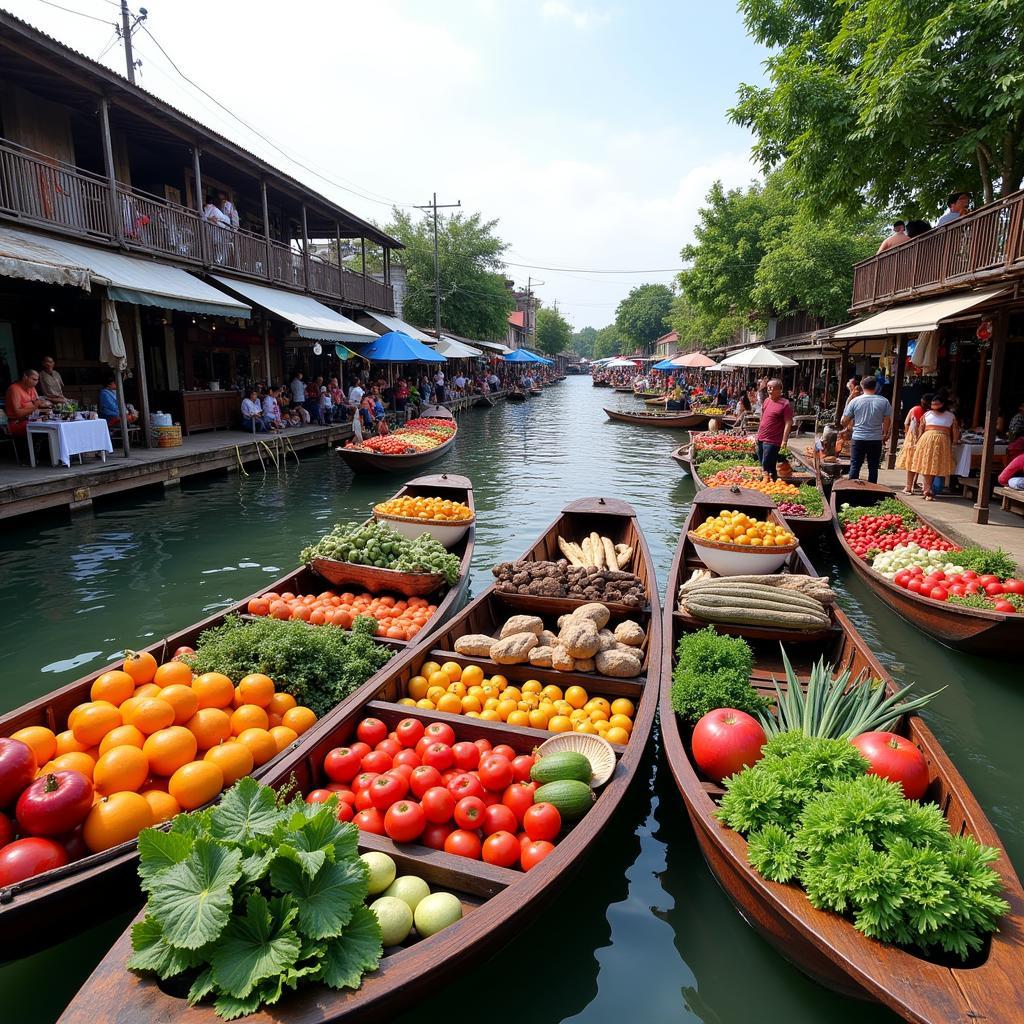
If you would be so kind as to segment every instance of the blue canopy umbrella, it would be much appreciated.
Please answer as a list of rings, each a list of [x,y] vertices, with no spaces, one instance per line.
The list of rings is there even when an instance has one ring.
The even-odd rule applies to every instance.
[[[501,357],[504,361],[512,363],[539,363],[545,361],[541,357],[537,356],[525,349],[517,349]]]
[[[669,359],[664,359],[652,366],[651,369],[659,371],[672,371],[678,369],[678,366]]]
[[[545,365],[554,365],[554,360],[549,359],[540,355],[540,354],[527,350],[532,355],[536,358],[536,360]]]
[[[408,363],[415,362],[442,363],[446,361],[445,357],[435,352],[427,346],[402,332],[392,331],[381,336],[369,344],[358,353],[368,361],[379,362]]]

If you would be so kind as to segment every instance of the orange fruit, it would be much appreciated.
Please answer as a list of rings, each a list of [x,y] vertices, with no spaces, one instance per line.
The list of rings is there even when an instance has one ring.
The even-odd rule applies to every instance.
[[[611,711],[612,715],[623,715],[632,718],[635,713],[635,708],[633,702],[625,698],[618,698],[611,703]]]
[[[236,736],[247,729],[254,728],[266,730],[269,726],[268,714],[263,708],[253,704],[244,704],[232,713],[230,717],[232,733]]]
[[[113,670],[104,673],[94,680],[90,689],[90,696],[93,701],[100,700],[106,700],[117,706],[127,699],[133,696],[136,684],[132,676],[123,671]]]
[[[123,724],[121,712],[110,703],[103,701],[94,703],[81,709],[74,716],[73,732],[76,739],[89,747],[96,745],[111,730]]]
[[[441,667],[441,671],[447,674],[451,682],[453,682],[461,680],[462,672],[462,667],[458,664],[452,661],[447,661]]]
[[[533,679],[524,682],[521,688],[523,694],[532,693],[540,695],[542,691],[542,685],[540,681]]]
[[[468,690],[464,683],[460,681],[455,681],[450,684],[448,688],[448,692],[461,698],[467,694]]]
[[[182,725],[192,717],[198,709],[198,698],[191,686],[181,683],[175,683],[165,687],[158,692],[157,699],[166,701],[175,711],[174,725]]]
[[[428,677],[428,683],[430,687],[439,687],[443,690],[446,690],[451,681],[450,676],[446,672],[439,668]]]
[[[197,695],[199,708],[226,708],[232,704],[234,696],[234,686],[229,678],[221,673],[210,672],[193,679],[192,686]]]
[[[603,733],[605,739],[614,744],[624,745],[628,743],[629,739],[629,733],[624,729],[616,727],[611,727]]]
[[[283,721],[283,715],[272,713],[268,715],[268,728],[273,728],[282,725]]]
[[[122,791],[100,799],[91,810],[83,825],[83,838],[88,849],[93,852],[100,852],[136,838],[140,831],[154,824],[153,814],[146,799],[137,793]]]
[[[574,709],[582,709],[588,699],[587,691],[583,687],[576,685],[572,685],[565,691],[564,698]]]
[[[93,701],[87,701],[77,705],[68,713],[67,722],[67,728],[71,729],[73,726],[74,719],[81,710],[92,705]]]
[[[171,776],[176,770],[196,757],[198,746],[197,738],[190,730],[182,726],[174,725],[155,732],[146,738],[143,751],[148,759],[151,771],[159,776]]]
[[[82,743],[75,738],[72,729],[58,733],[55,738],[56,743],[55,756],[59,756],[71,752],[84,752],[89,749],[87,745]]]
[[[165,791],[156,789],[147,789],[140,794],[149,805],[153,819],[153,826],[171,819],[180,812],[180,808],[176,800]]]
[[[440,671],[441,667],[439,663],[432,661],[428,661],[423,664],[420,669],[420,674],[429,680],[430,676],[434,673]]]
[[[72,770],[79,771],[91,780],[96,760],[85,752],[68,752],[53,759],[49,764],[53,766],[51,770]]]
[[[510,700],[500,700],[496,709],[498,714],[502,721],[507,721],[510,714],[517,710],[517,702]]]
[[[153,697],[157,696],[161,688],[155,683],[151,682],[137,687],[134,693],[134,697],[138,698]]]
[[[297,701],[291,694],[283,692],[275,692],[270,701],[265,708],[269,715],[277,715],[282,716],[289,710],[297,706]]]
[[[500,674],[496,674],[490,677],[490,683],[500,691],[504,690],[509,684],[508,678]]]
[[[143,651],[139,652],[125,651],[126,655],[123,665],[123,671],[132,678],[136,686],[147,684],[152,682],[159,666],[154,656],[148,652]]]
[[[205,753],[203,759],[216,765],[221,769],[225,787],[230,786],[239,779],[251,773],[255,764],[252,752],[247,746],[235,740],[229,740],[210,748]]]
[[[482,704],[478,697],[474,695],[468,695],[461,698],[461,705],[463,713],[478,712],[482,710]]]
[[[584,706],[585,710],[592,712],[596,710],[603,711],[606,715],[610,716],[610,704],[605,698],[599,697],[594,697],[587,701]]]
[[[480,684],[484,678],[484,673],[482,668],[477,665],[469,665],[461,669],[461,680],[467,687]]]
[[[131,708],[126,718],[126,724],[134,725],[142,732],[147,735],[168,727],[174,724],[176,715],[174,707],[166,701],[155,697],[148,697],[142,699],[138,704]]]
[[[225,740],[231,736],[231,725],[230,718],[226,712],[218,708],[201,708],[185,725],[195,736],[200,750],[208,749]]]
[[[436,710],[459,715],[462,711],[462,701],[460,697],[453,693],[445,693],[440,697],[436,703]]]
[[[287,711],[283,716],[282,721],[283,725],[294,730],[300,736],[315,724],[317,720],[316,716],[311,709],[300,705]]]
[[[415,702],[417,707],[424,710],[436,710],[434,703],[425,697]]]
[[[615,714],[609,719],[609,723],[612,727],[624,729],[627,733],[631,733],[633,727],[633,723],[631,719],[625,715],[621,714]]]
[[[410,698],[417,700],[424,698],[426,694],[429,684],[427,679],[421,675],[415,675],[409,681],[407,688],[407,692]]]
[[[238,684],[239,695],[243,704],[253,704],[265,709],[270,704],[275,692],[274,683],[268,676],[257,673],[244,676]]]
[[[240,733],[236,738],[238,742],[246,746],[251,751],[256,767],[263,765],[276,755],[278,751],[276,742],[267,729],[259,728],[249,728]]]
[[[119,709],[124,720],[132,710],[146,698],[133,696],[129,698],[120,705]],[[69,716],[69,727],[72,725]]]
[[[500,717],[496,711],[492,709],[486,709],[479,713],[480,719],[488,721],[501,721]]]
[[[515,710],[508,715],[507,722],[509,725],[520,726],[529,726],[530,721],[528,712],[524,710]]]
[[[37,764],[42,765],[57,754],[57,738],[53,731],[43,726],[30,726],[12,733],[11,738],[23,742],[32,749],[35,755]]]
[[[268,730],[275,742],[278,753],[283,750],[299,737],[295,730],[283,725],[279,725]]]
[[[159,666],[152,681],[158,686],[164,688],[174,685],[182,685],[189,686],[193,678],[193,674],[190,668],[181,661],[172,660]]]
[[[119,746],[130,745],[141,750],[145,741],[146,737],[139,729],[132,725],[122,725],[112,730],[104,736],[99,745],[98,752],[102,756],[112,749]]]
[[[530,727],[543,730],[547,729],[550,716],[548,711],[541,708],[533,709],[528,712],[528,723]]]
[[[105,797],[117,792],[137,791],[145,781],[149,773],[149,762],[146,754],[136,746],[125,745],[113,748],[100,756],[93,771],[93,779],[95,790]]]
[[[573,724],[569,717],[564,715],[556,715],[550,719],[547,726],[548,730],[556,733],[573,731]]]
[[[168,782],[168,792],[178,803],[183,810],[194,810],[216,797],[224,787],[224,776],[220,767],[212,761],[191,761],[176,770]]]

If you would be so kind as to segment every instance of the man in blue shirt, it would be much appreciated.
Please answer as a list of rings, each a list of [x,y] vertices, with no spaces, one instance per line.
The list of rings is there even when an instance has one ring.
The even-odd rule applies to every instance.
[[[109,426],[117,426],[120,422],[120,412],[118,400],[116,379],[112,374],[107,381],[105,387],[99,392],[99,415],[107,420]],[[137,421],[137,416],[131,408],[127,407],[126,411],[129,424]]]
[[[870,483],[877,483],[879,465],[884,443],[889,437],[892,424],[892,407],[888,400],[877,394],[877,379],[868,375],[860,381],[861,394],[851,399],[844,412],[841,425],[844,429],[853,424],[849,479],[858,479],[861,467],[866,457],[868,465],[868,479]]]

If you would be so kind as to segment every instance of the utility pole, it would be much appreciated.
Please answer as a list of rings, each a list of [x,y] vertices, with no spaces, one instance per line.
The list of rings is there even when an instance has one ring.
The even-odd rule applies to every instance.
[[[424,210],[432,210],[433,216],[433,245],[435,288],[434,304],[435,308],[435,330],[439,341],[441,336],[440,285],[438,240],[438,208],[456,208],[461,207],[461,201],[451,204],[438,204],[436,191],[431,203],[414,208]]]
[[[120,6],[121,10],[121,35],[124,45],[128,79],[131,84],[135,85],[135,67],[141,65],[141,61],[137,63],[134,59],[132,45],[132,32],[136,26],[146,19],[148,13],[146,9],[140,7],[139,15],[135,17],[134,25],[130,20],[131,16],[128,6],[127,0],[121,0]]]

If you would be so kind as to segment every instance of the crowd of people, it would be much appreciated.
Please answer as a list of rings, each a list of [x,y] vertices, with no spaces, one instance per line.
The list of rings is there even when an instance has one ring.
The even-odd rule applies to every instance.
[[[882,242],[877,251],[877,255],[932,230],[932,225],[924,220],[915,219],[907,221],[898,220],[893,223],[893,230]],[[971,204],[971,196],[968,192],[958,191],[950,194],[947,199],[947,209],[937,220],[935,227],[940,227],[969,215]]]

